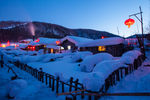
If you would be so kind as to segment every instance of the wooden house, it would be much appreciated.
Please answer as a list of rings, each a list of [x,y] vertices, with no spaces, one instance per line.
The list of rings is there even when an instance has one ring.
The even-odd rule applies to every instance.
[[[80,44],[80,49],[78,50],[83,51],[90,51],[94,53],[94,54],[98,53],[105,52],[112,54],[114,56],[121,56],[124,52],[124,39],[122,38],[117,37],[113,37],[111,38],[107,38],[94,40],[83,44],[81,46]]]
[[[62,46],[60,47],[64,49],[62,50],[68,51],[72,51],[73,52],[78,50],[79,49],[79,45],[84,44],[82,43],[86,43],[93,40],[91,39],[81,37],[73,36],[67,36],[63,38],[60,40],[60,42],[59,46]]]

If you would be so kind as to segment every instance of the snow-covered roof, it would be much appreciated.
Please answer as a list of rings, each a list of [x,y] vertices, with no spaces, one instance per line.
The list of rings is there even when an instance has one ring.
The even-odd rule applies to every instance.
[[[39,40],[41,40],[37,43],[42,44],[47,44],[56,45],[56,41],[59,39],[49,38],[40,37]]]
[[[61,43],[65,41],[66,40],[68,40],[73,43],[77,46],[78,46],[83,43],[87,43],[88,42],[93,41],[93,39],[83,38],[84,37],[71,36],[67,36],[65,37],[60,40],[61,42]]]
[[[60,46],[50,45],[45,46],[48,48],[59,49],[60,49]]]
[[[86,43],[81,44],[80,47],[88,47],[101,46],[111,45],[115,45],[119,44],[124,43],[124,39],[119,37],[112,37],[110,38],[99,39],[91,41],[90,41]]]

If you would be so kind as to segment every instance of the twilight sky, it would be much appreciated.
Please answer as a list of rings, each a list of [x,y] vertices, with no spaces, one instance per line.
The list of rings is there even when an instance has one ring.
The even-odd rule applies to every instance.
[[[142,31],[140,29],[140,24],[138,20],[134,17],[130,17],[134,19],[135,19],[135,24],[130,28],[126,28],[128,27],[124,25],[124,21],[129,18],[130,13],[131,14],[138,13],[139,11],[139,6],[142,6],[144,24],[144,28],[147,28],[146,27],[150,21],[150,0],[0,0],[0,21],[14,20],[15,21],[35,21],[46,22],[61,25],[65,27],[76,29],[74,28],[80,28],[93,29],[103,31],[107,31],[118,35],[117,26],[119,30],[119,35],[124,36],[128,36]]]

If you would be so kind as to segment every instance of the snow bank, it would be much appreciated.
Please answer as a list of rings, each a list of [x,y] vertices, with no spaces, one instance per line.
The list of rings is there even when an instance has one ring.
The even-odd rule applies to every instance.
[[[87,75],[83,80],[84,87],[88,90],[96,91],[100,91],[99,90],[105,82],[105,80],[110,74],[116,70],[121,67],[128,67],[122,63],[118,60],[106,60],[104,61],[103,61],[97,64],[93,70],[93,72]]]
[[[23,89],[27,87],[27,82],[25,80],[21,79],[15,79],[17,80],[13,80],[8,83],[7,90],[10,97],[16,97],[22,90]]]
[[[87,72],[91,72],[96,64],[102,61],[107,60],[112,60],[113,58],[114,57],[110,54],[106,53],[98,53],[100,54],[96,54],[91,56],[86,57],[80,65],[81,71]]]
[[[71,62],[76,62],[80,60],[82,60],[86,57],[94,54],[91,53],[93,52],[85,51],[83,52],[79,52],[73,53],[75,54],[71,56]]]
[[[99,91],[99,90],[104,83],[105,81],[102,74],[98,72],[92,72],[94,73],[89,73],[83,80],[84,89],[85,88],[88,90],[95,91]]]
[[[129,51],[123,54],[121,58],[120,57],[120,61],[126,64],[133,64],[135,59],[136,59],[141,55],[143,54],[139,51],[137,50],[132,50],[130,51]]]

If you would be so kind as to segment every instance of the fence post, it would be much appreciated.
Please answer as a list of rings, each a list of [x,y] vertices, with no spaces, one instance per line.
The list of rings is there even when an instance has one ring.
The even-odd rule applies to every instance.
[[[55,87],[54,88],[55,84],[55,79],[53,75],[52,80],[52,91],[54,91]]]
[[[49,74],[49,88],[51,88],[51,76]]]
[[[5,67],[3,66],[4,62],[3,59],[3,55],[1,55],[1,68]]]
[[[119,70],[117,70],[116,73],[116,80],[119,81],[120,81],[119,74]]]
[[[83,96],[84,92],[85,91],[80,92],[82,93],[81,98],[84,99],[84,94]],[[82,84],[82,89],[83,91],[84,87]]]
[[[48,84],[47,81],[47,73],[45,73],[45,80],[46,86]]]
[[[128,68],[125,68],[125,76],[128,75]]]
[[[56,93],[58,93],[59,87],[59,77],[57,77],[56,80]]]
[[[62,82],[62,94],[64,91],[64,82]]]
[[[75,91],[77,91],[78,87],[78,83],[79,79],[76,79],[75,84]]]
[[[76,100],[76,95],[74,94],[73,96],[73,100]]]
[[[121,78],[123,78],[123,76],[122,67],[120,70],[121,74]]]
[[[73,77],[70,78],[70,83],[69,92],[73,91],[72,90],[72,89]]]

